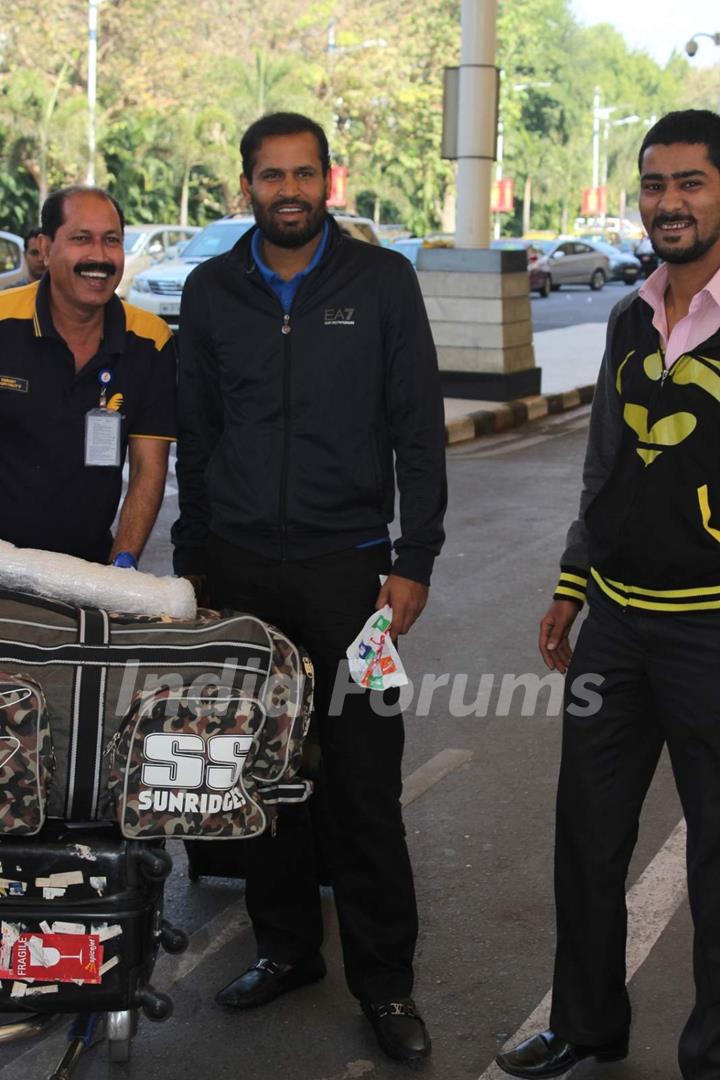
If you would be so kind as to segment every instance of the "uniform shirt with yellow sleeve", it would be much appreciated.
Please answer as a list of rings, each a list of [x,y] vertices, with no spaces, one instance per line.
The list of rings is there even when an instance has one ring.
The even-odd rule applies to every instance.
[[[53,325],[49,300],[49,279],[47,274],[37,283],[0,293],[0,475],[3,481],[0,502],[0,538],[19,546],[62,552],[98,562],[106,561],[112,541],[110,529],[122,495],[122,470],[129,439],[146,438],[174,441],[176,434],[176,360],[174,340],[167,325],[155,316],[127,304],[115,296],[106,304],[103,335],[97,354],[76,373],[73,355]],[[88,412],[98,407],[104,386],[106,407],[121,416],[121,467],[85,465],[85,419]]]

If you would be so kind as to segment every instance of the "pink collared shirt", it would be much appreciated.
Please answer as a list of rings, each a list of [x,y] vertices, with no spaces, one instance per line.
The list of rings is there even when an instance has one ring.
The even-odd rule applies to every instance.
[[[664,298],[668,283],[668,269],[665,263],[651,274],[638,293],[653,309],[653,325],[658,331],[664,351],[664,365],[669,369],[680,356],[692,350],[720,329],[720,270],[718,270],[703,289],[692,298],[688,314],[676,323],[668,339],[666,314]]]

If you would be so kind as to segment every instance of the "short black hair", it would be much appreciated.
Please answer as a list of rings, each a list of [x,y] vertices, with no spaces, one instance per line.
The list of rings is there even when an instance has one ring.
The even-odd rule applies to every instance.
[[[645,135],[639,152],[638,161],[639,170],[642,175],[644,152],[652,145],[671,145],[677,143],[683,143],[695,145],[702,144],[707,147],[708,156],[713,165],[720,171],[720,115],[710,110],[701,110],[690,109],[667,113]]]
[[[264,138],[275,136],[301,134],[307,132],[316,137],[323,175],[327,175],[330,168],[330,155],[327,137],[322,127],[311,119],[301,114],[292,112],[275,112],[263,116],[252,124],[243,135],[240,145],[243,173],[247,180],[251,181],[256,155]]]
[[[110,202],[117,212],[120,221],[121,231],[124,231],[125,223],[124,215],[120,206],[113,196],[103,189],[85,185],[71,185],[58,190],[49,195],[42,206],[40,232],[52,239],[65,220],[64,213],[65,201],[75,195],[91,193],[103,198]]]
[[[29,246],[31,241],[37,238],[41,234],[42,230],[38,227],[34,227],[27,232],[24,237],[24,251],[27,252]]]

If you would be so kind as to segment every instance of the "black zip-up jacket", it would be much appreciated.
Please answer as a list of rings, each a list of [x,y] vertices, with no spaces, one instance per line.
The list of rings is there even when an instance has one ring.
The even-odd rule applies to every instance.
[[[280,559],[300,559],[332,553],[387,536],[395,504],[393,453],[400,497],[401,537],[396,541],[394,573],[426,584],[444,538],[442,524],[446,503],[444,416],[435,349],[414,268],[402,255],[344,236],[331,220],[328,249],[321,262],[300,285],[288,316],[253,262],[250,230],[229,252],[199,265],[186,280],[181,307],[178,462],[180,517],[173,528],[175,572],[185,575],[205,573],[205,545],[210,532],[248,551]]]
[[[622,606],[666,614],[720,609],[720,332],[692,349],[666,369],[651,307],[636,293],[615,307],[609,322],[606,351],[596,388],[584,473],[579,519],[571,527],[555,598],[582,602],[589,576],[606,596]]]

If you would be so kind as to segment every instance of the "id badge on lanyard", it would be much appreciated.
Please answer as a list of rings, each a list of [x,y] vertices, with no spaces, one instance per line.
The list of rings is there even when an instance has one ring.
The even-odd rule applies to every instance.
[[[122,442],[121,438],[122,418],[120,412],[106,409],[107,388],[112,378],[112,372],[108,369],[103,369],[97,374],[101,389],[99,407],[88,411],[85,417],[85,466],[120,467]]]

